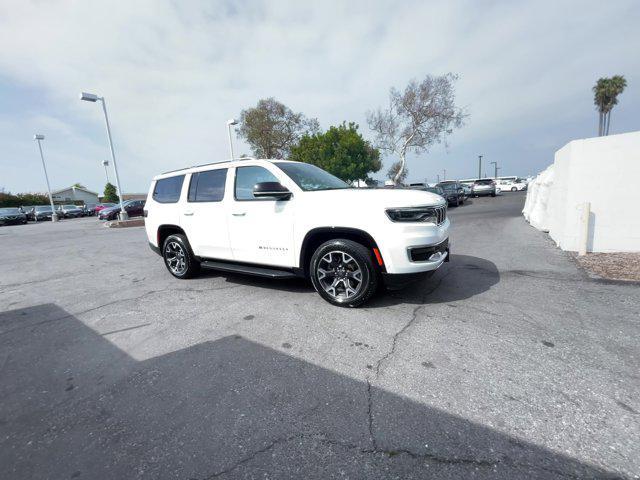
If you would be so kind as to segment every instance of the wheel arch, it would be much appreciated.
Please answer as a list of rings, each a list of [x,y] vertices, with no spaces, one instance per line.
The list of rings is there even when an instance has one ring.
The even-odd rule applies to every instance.
[[[165,240],[169,235],[176,234],[181,234],[186,236],[185,232],[180,226],[173,224],[163,224],[158,227],[157,232],[157,236],[158,248],[162,249],[163,244]]]
[[[349,227],[318,227],[307,232],[301,244],[299,262],[299,268],[305,276],[308,276],[310,259],[317,248],[324,242],[334,239],[342,238],[354,241],[363,245],[371,250],[377,260],[377,263],[382,272],[386,271],[379,248],[374,238],[367,232],[360,229]]]

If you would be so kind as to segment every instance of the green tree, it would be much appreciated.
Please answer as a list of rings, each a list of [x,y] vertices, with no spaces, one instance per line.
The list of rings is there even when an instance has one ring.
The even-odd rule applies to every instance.
[[[397,161],[391,165],[387,172],[387,177],[392,180],[394,180],[395,184],[399,183],[403,183],[408,175],[409,171],[406,167],[402,169],[402,173],[398,176],[398,173],[402,167],[402,161]]]
[[[594,93],[594,102],[599,113],[599,125],[598,132],[599,136],[608,135],[609,133],[611,112],[613,108],[618,102],[617,97],[625,90],[627,83],[623,75],[615,75],[610,78],[600,78],[592,89]]]
[[[80,183],[79,184],[78,182],[73,184],[73,187],[79,188],[86,189],[86,187]]]
[[[110,183],[108,183],[105,185],[103,201],[105,202],[112,203],[118,203],[119,199],[115,186]]]
[[[343,180],[349,182],[356,180],[369,180],[368,174],[379,171],[382,166],[379,151],[368,143],[358,131],[358,125],[354,123],[347,124],[343,122],[340,126],[331,126],[326,132],[304,135],[297,144],[291,147],[290,159],[315,165]]]
[[[242,111],[240,115],[240,127],[238,131],[238,137],[244,139],[252,149],[254,156],[261,158],[286,158],[292,146],[297,143],[303,135],[318,132],[319,125],[317,119],[308,119],[301,113],[296,113],[272,97],[260,100],[256,106]]]

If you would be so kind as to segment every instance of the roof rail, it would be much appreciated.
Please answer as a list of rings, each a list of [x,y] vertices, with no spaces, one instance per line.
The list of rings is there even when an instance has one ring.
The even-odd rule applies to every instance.
[[[222,164],[227,163],[234,161],[253,160],[259,160],[254,157],[239,157],[241,158],[236,158],[229,160],[225,160],[197,165],[191,166],[164,172],[160,173],[163,175],[193,168],[205,167],[205,166]]]

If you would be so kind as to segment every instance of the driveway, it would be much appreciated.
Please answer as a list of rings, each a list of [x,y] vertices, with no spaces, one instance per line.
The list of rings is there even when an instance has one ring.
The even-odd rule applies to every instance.
[[[304,281],[271,281],[211,272],[189,282],[174,279],[147,246],[143,228],[104,229],[92,218],[0,228],[0,447],[0,477],[15,479],[177,478],[182,479],[243,478],[350,478],[354,479],[471,478],[640,478],[640,293],[637,285],[591,280],[543,234],[528,226],[519,214],[525,198],[521,193],[477,199],[451,211],[453,256],[431,279],[399,292],[382,295],[358,310],[330,307]]]

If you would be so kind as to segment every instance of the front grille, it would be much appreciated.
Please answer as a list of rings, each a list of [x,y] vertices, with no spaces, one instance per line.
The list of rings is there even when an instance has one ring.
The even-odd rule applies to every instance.
[[[415,262],[421,262],[428,261],[429,257],[437,252],[447,252],[449,243],[448,239],[443,240],[440,244],[428,246],[410,247],[408,250],[410,261]]]
[[[443,223],[446,219],[447,215],[447,205],[442,205],[440,206],[432,207],[436,215],[437,219],[437,224],[439,225]]]

